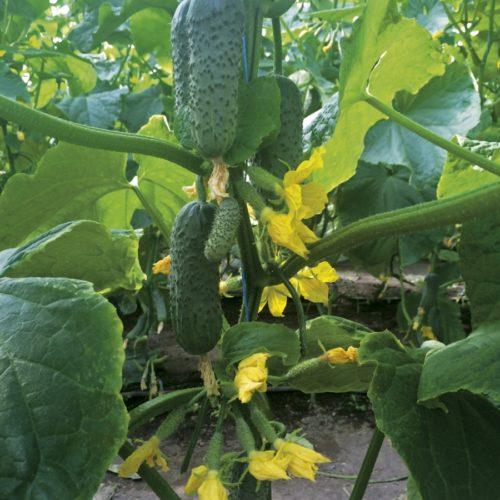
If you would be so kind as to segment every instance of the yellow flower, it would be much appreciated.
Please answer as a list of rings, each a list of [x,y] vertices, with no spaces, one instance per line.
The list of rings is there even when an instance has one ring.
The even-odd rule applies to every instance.
[[[185,494],[198,494],[200,500],[227,500],[228,494],[219,478],[219,473],[215,470],[209,470],[204,464],[192,469],[190,477],[185,487]]]
[[[149,467],[154,467],[155,463],[166,473],[169,469],[165,457],[159,448],[160,441],[157,436],[152,436],[149,440],[145,442],[139,447],[120,465],[119,472],[119,477],[129,477],[136,473],[142,464],[146,462]]]
[[[328,298],[329,290],[328,283],[330,283],[338,280],[339,276],[333,267],[327,262],[322,262],[313,268],[305,267],[291,280],[291,282],[300,294],[302,296],[307,300],[316,303],[328,304]]]
[[[228,493],[220,480],[218,471],[214,470],[210,470],[207,475],[207,477],[198,489],[198,494],[199,500],[228,500]]]
[[[315,476],[318,469],[317,464],[330,462],[330,459],[310,448],[308,448],[293,442],[277,439],[273,444],[276,449],[289,459],[288,470],[292,475],[315,481]]]
[[[291,284],[297,289],[298,293],[311,302],[327,304],[329,289],[328,284],[335,281],[340,278],[334,268],[328,262],[323,262],[312,268],[306,267],[301,270],[295,277],[290,280]],[[282,317],[290,294],[284,284],[264,288],[259,308],[259,313],[267,304],[272,315],[276,317]]]
[[[346,350],[340,347],[331,349],[329,350],[320,357],[331,364],[336,365],[341,365],[351,363],[357,363],[358,359],[358,349],[352,346],[351,346]]]
[[[259,451],[255,450],[249,453],[249,472],[257,479],[263,481],[269,481],[281,479],[290,479],[286,472],[289,460],[283,453],[277,453],[273,450]]]
[[[309,254],[306,244],[318,241],[318,236],[301,221],[322,212],[328,200],[327,195],[322,186],[313,182],[302,184],[314,171],[323,167],[323,156],[326,149],[322,147],[315,150],[310,159],[304,161],[296,169],[286,173],[283,180],[284,196],[288,209],[287,214],[277,213],[268,207],[264,208],[261,213],[261,219],[266,224],[270,236],[275,243],[290,250],[304,258]]]
[[[187,186],[183,186],[182,189],[186,195],[190,198],[195,198],[197,195],[196,183],[192,183],[194,184]]]
[[[185,494],[192,494],[196,493],[202,484],[205,480],[208,474],[208,468],[204,465],[200,465],[200,466],[193,468],[187,483],[185,486]]]
[[[163,274],[167,275],[170,273],[171,259],[170,255],[167,255],[167,256],[153,264],[153,266],[152,270],[153,274]]]
[[[265,287],[263,291],[259,307],[259,313],[268,303],[269,310],[273,316],[278,317],[283,317],[283,313],[287,303],[287,297],[290,297],[290,294],[285,285],[281,284],[280,285]]]
[[[267,381],[268,371],[266,367],[266,362],[270,355],[266,353],[256,353],[246,358],[239,363],[237,373],[235,377],[234,382],[238,390],[238,398],[243,403],[248,403],[252,397],[254,392],[265,392],[267,389]]]
[[[423,325],[425,326],[422,326],[421,333],[423,337],[429,340],[437,340],[437,338],[434,333],[432,327],[427,325]]]

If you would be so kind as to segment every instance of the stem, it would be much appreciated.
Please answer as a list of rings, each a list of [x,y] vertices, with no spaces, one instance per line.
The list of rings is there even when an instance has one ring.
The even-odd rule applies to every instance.
[[[436,134],[430,130],[422,126],[384,103],[375,97],[367,93],[364,97],[365,101],[397,123],[432,143],[442,148],[456,156],[482,168],[492,173],[500,176],[500,165],[493,161],[485,157],[475,153],[452,142]]]
[[[254,12],[255,17],[253,26],[254,28],[252,36],[251,45],[251,55],[249,72],[250,76],[250,80],[255,79],[258,75],[262,34],[263,18],[262,11],[260,5],[258,5]]]
[[[164,478],[154,469],[145,464],[143,464],[139,469],[138,473],[156,495],[162,500],[179,499],[179,497]],[[120,456],[125,460],[129,456],[135,451],[134,447],[129,441],[125,441],[119,452]]]
[[[494,183],[467,192],[433,201],[367,217],[351,224],[335,232],[312,246],[308,260],[295,256],[288,259],[283,266],[283,271],[286,276],[293,276],[305,265],[311,266],[333,255],[338,255],[346,251],[378,238],[396,236],[468,221],[475,218],[496,212],[500,202],[500,183]],[[263,286],[279,283],[279,279],[275,277],[266,277],[259,283]]]
[[[205,171],[202,167],[203,159],[176,145],[167,141],[152,138],[130,133],[105,130],[74,123],[47,114],[30,108],[4,96],[0,96],[0,118],[16,123],[29,130],[34,130],[66,142],[92,148],[131,153],[138,153],[165,159],[181,166],[199,175],[203,175]]]
[[[304,338],[306,327],[306,323],[304,311],[300,296],[296,289],[290,282],[283,272],[281,268],[277,267],[275,269],[279,277],[291,295],[296,311],[298,319],[299,327],[300,340],[301,350],[301,354],[304,355]]]
[[[283,75],[282,56],[282,45],[281,26],[280,19],[281,18],[277,17],[272,19],[273,36],[274,46],[274,71],[276,75]]]
[[[481,60],[479,71],[478,86],[481,102],[482,104],[484,101],[483,89],[484,83],[484,72],[487,61],[493,42],[494,22],[495,6],[496,0],[491,0],[491,3],[489,17],[489,21],[487,39],[487,45],[485,51]]]
[[[181,466],[180,473],[182,474],[186,472],[189,467],[193,453],[200,436],[202,428],[207,416],[209,407],[209,400],[207,395],[203,401],[202,405],[199,410],[197,417],[196,423],[187,448],[186,453]]]
[[[7,134],[8,134],[6,121],[2,120],[1,121],[1,127],[3,135],[5,147],[6,152],[9,164],[9,175],[11,175],[15,174],[15,168],[14,157],[10,148],[8,145],[7,140]]]
[[[141,203],[152,219],[161,232],[163,236],[167,242],[169,241],[170,229],[166,225],[161,216],[153,205],[151,205],[147,199],[140,190],[139,187],[133,186],[133,190],[141,202]]]
[[[365,492],[375,464],[378,456],[385,436],[377,427],[375,429],[356,480],[355,484],[350,496],[350,500],[361,500],[363,497]]]

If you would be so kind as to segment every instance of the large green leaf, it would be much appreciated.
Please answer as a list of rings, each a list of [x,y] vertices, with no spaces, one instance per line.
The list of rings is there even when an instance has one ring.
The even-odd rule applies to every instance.
[[[346,226],[362,218],[372,215],[410,206],[422,202],[422,197],[414,187],[409,184],[409,170],[405,167],[400,166],[372,165],[361,162],[355,176],[339,188],[336,200],[336,212],[341,226]],[[398,247],[399,237],[376,239],[372,242],[350,251],[347,255],[356,262],[360,263],[376,274],[385,271],[388,266],[393,255],[398,253]]]
[[[426,357],[422,372],[418,393],[419,402],[422,402],[439,397],[446,393],[466,390],[481,395],[487,396],[495,403],[500,405],[500,322],[482,325],[466,338],[441,349],[430,352]]]
[[[153,86],[141,92],[137,93],[130,93],[123,98],[123,102],[121,119],[126,125],[131,132],[137,132],[141,126],[146,124],[151,116],[161,114],[164,108],[162,101],[160,86]]]
[[[221,346],[224,363],[228,365],[236,363],[252,354],[259,352],[266,352],[274,356],[281,357],[283,365],[290,366],[296,364],[300,356],[300,345],[298,335],[292,330],[278,323],[273,324],[261,322],[243,322],[231,327],[224,333]]]
[[[471,164],[467,161],[448,153],[445,165],[439,181],[437,192],[438,197],[444,197],[459,194],[492,183],[500,181],[498,176],[479,167]],[[469,140],[461,137],[453,138],[459,145],[484,156],[490,159],[496,160],[500,158],[500,143]]]
[[[311,12],[308,14],[312,17],[318,18],[329,22],[335,25],[337,23],[340,21],[351,21],[357,16],[363,12],[364,6],[363,4],[354,6],[341,8],[332,9],[328,9]]]
[[[2,431],[0,437],[0,489],[2,498],[90,499],[98,487],[108,467],[127,435],[128,416],[120,394],[122,365],[124,358],[121,324],[113,307],[101,296],[95,293],[89,283],[75,280],[52,278],[5,279],[0,279],[0,427]]]
[[[121,288],[134,290],[140,287],[144,276],[138,261],[138,240],[133,232],[125,232],[111,231],[99,223],[91,221],[76,221],[62,224],[48,231],[21,247],[0,252],[0,277],[64,277],[85,280],[93,283],[96,290],[100,291]]]
[[[138,178],[139,188],[150,204],[155,208],[167,227],[171,229],[175,216],[180,208],[190,200],[181,187],[192,185],[195,179],[194,174],[174,163],[154,157],[143,155],[134,155],[135,160],[139,163]],[[150,118],[148,123],[140,129],[139,134],[161,139],[175,140],[170,133],[164,115],[155,115]]]
[[[75,97],[69,97],[62,100],[57,106],[66,113],[69,120],[83,124],[100,128],[111,129],[121,113],[121,99],[126,90],[122,88],[82,95]]]
[[[418,25],[415,20],[401,19],[397,13],[396,0],[369,0],[361,19],[357,22],[352,36],[345,49],[340,71],[340,95],[339,104],[341,112],[332,138],[326,143],[325,167],[317,172],[316,178],[329,190],[348,180],[355,172],[357,163],[363,151],[365,135],[370,127],[385,116],[364,101],[364,92],[368,84],[370,93],[389,106],[397,92],[403,90],[414,94],[433,77],[444,73],[443,57],[426,29]]]
[[[417,403],[417,395],[422,368],[421,355],[413,354],[402,346],[392,334],[385,332],[369,336],[362,344],[359,353],[362,362],[375,363],[376,369],[368,394],[372,404],[378,428],[390,438],[392,445],[404,459],[423,498],[435,499],[460,500],[494,499],[498,497],[500,478],[498,474],[498,465],[500,458],[500,412],[485,399],[464,391],[440,397],[441,406],[431,408]]]
[[[237,133],[233,144],[225,156],[225,161],[230,164],[240,163],[255,155],[264,139],[278,132],[280,128],[280,90],[274,78],[270,77],[260,77],[249,83],[241,82],[239,90],[239,105]]]
[[[496,213],[489,216],[477,219],[473,222],[462,224],[462,235],[459,246],[460,264],[460,270],[466,284],[466,291],[470,302],[473,326],[477,327],[485,321],[492,321],[500,319],[499,299],[500,295],[500,277],[497,272],[500,265],[500,215]]]
[[[171,22],[171,15],[167,10],[158,8],[146,8],[132,15],[130,19],[130,28],[134,44],[140,54],[149,53],[154,53],[160,60],[169,58],[171,51],[171,38],[170,34]]]
[[[457,62],[447,67],[445,74],[434,78],[414,96],[401,92],[395,100],[393,107],[413,120],[447,139],[451,139],[456,134],[465,134],[478,123],[480,116],[480,103],[476,85],[467,67]],[[446,151],[434,145],[392,121],[382,120],[369,130],[365,140],[365,149],[362,157],[366,162],[377,163],[381,162],[406,165],[412,169],[411,183],[423,193],[427,199],[434,198],[436,188],[446,157]]]
[[[45,154],[34,175],[17,174],[9,179],[0,197],[0,218],[2,222],[0,229],[0,249],[15,247],[37,236],[61,223],[77,219],[86,219],[99,221],[111,228],[128,228],[132,214],[139,205],[136,196],[125,177],[125,166],[126,154],[88,148],[64,143],[60,143]]]

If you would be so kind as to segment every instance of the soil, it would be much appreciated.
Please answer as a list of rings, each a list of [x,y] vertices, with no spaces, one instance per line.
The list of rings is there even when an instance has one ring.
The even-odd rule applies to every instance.
[[[301,478],[288,481],[277,481],[273,483],[273,500],[311,499],[324,500],[343,500],[348,499],[355,481],[330,477],[326,474],[354,476],[358,472],[373,431],[373,419],[366,396],[360,395],[318,395],[314,398],[295,392],[278,392],[268,394],[276,419],[284,423],[288,429],[302,428],[308,440],[314,444],[315,449],[332,459],[331,463],[322,465],[315,484]],[[371,479],[384,483],[370,484],[365,495],[365,499],[391,500],[405,498],[407,469],[386,439],[379,456]],[[194,417],[182,426],[176,434],[161,445],[166,455],[171,469],[165,476],[178,495],[183,499],[191,498],[182,492],[189,474],[179,475],[180,465],[184,457],[183,452],[194,426]],[[157,497],[142,480],[120,479],[116,474],[109,472],[94,500],[153,500]],[[199,465],[205,453],[210,433],[208,428],[202,435],[190,466]],[[239,450],[232,428],[228,425],[225,443],[226,451]],[[150,427],[155,429],[159,421]],[[144,437],[149,432],[142,430]]]
[[[354,483],[353,479],[339,479],[327,474],[353,476],[358,472],[373,431],[373,416],[366,396],[358,394],[323,394],[313,397],[297,392],[276,391],[268,393],[275,419],[284,423],[290,431],[301,427],[306,437],[318,451],[331,458],[332,462],[321,467],[315,483],[300,479],[273,482],[273,499],[321,499],[337,500],[348,498]],[[396,313],[401,291],[399,282],[392,278],[385,283],[366,273],[360,273],[347,267],[337,266],[341,278],[334,286],[335,301],[329,312],[361,323],[377,331],[387,329],[397,333]],[[149,353],[153,349],[165,360],[155,368],[161,381],[160,390],[167,390],[199,384],[198,359],[182,351],[175,342],[172,332],[165,330],[160,334],[151,336],[148,342]],[[406,477],[408,473],[404,463],[386,440],[379,455],[372,478],[380,483],[370,484],[364,498],[384,500],[402,499],[406,497]],[[188,498],[182,491],[189,474],[179,475],[180,465],[184,457],[183,453],[194,426],[194,416],[185,422],[174,436],[164,442],[162,446],[168,459],[170,470],[165,477],[181,498]],[[119,479],[116,474],[109,472],[94,500],[154,500],[156,496],[142,480]],[[404,286],[406,292],[416,291],[426,272],[426,264],[419,264],[404,276],[407,280]],[[263,311],[258,320],[270,322],[279,321],[294,329],[298,326],[293,305],[289,304],[283,318],[274,318]],[[212,430],[206,429],[202,435],[190,466],[200,465]],[[224,310],[230,325],[237,321],[241,299],[225,300]],[[135,406],[148,392],[133,389],[123,393],[127,403]],[[226,451],[240,449],[228,424],[225,445]],[[160,422],[154,422],[144,428],[137,437],[148,437]],[[319,314],[314,305],[306,304],[306,315],[311,318]],[[459,297],[464,291],[458,288],[451,292]]]

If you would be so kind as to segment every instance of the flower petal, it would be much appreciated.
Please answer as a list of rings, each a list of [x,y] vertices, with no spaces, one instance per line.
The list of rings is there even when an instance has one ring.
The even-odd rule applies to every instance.
[[[208,474],[208,469],[204,464],[199,466],[192,469],[191,474],[185,487],[185,494],[192,494],[196,493],[202,484],[205,480]]]

